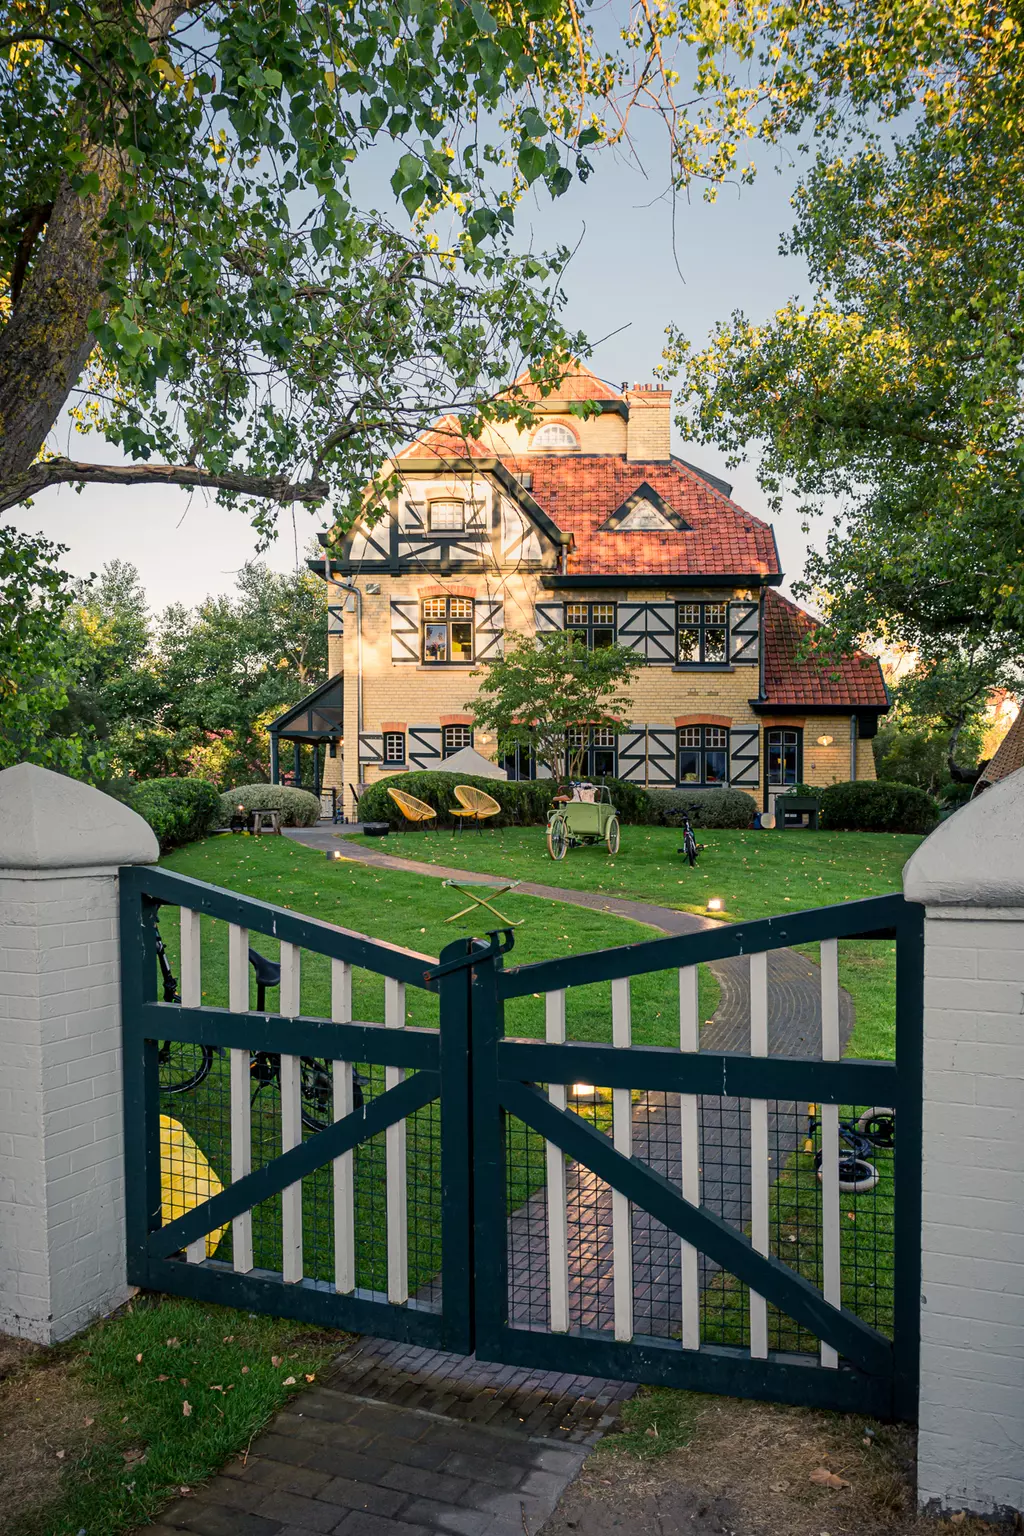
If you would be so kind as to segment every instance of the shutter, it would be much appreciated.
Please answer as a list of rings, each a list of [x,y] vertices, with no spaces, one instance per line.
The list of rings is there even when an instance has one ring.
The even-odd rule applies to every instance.
[[[647,762],[648,766],[648,784],[653,787],[675,786],[677,777],[676,746],[676,727],[661,726],[648,726]]]
[[[327,610],[327,635],[342,635],[344,630],[343,609],[344,605],[329,603]]]
[[[368,763],[381,764],[383,760],[383,733],[377,732],[359,734],[358,760],[361,764]]]
[[[442,731],[440,726],[419,725],[408,727],[407,754],[410,769],[433,770],[440,766],[442,759]]]
[[[676,604],[672,602],[664,603],[651,603],[647,605],[647,646],[646,653],[648,662],[675,664],[677,657],[676,634]]]
[[[646,744],[647,732],[645,726],[630,726],[616,737],[617,755],[617,777],[624,781],[643,784],[646,778]]]
[[[616,640],[619,645],[645,658],[647,654],[647,604],[619,602],[617,606],[617,621]]]
[[[391,641],[391,658],[393,662],[419,661],[419,603],[417,599],[400,599],[390,599]]]
[[[729,658],[733,664],[757,664],[759,660],[760,632],[759,604],[750,602],[730,602],[729,607],[729,629],[730,635]]]
[[[756,788],[759,783],[760,744],[760,730],[759,726],[733,726],[730,732],[730,764],[729,781],[732,786],[740,788]]]
[[[474,606],[475,632],[475,661],[489,661],[500,659],[504,654],[504,604],[502,599],[485,598],[476,600]]]
[[[564,630],[564,606],[561,602],[555,603],[548,603],[537,603],[534,610],[535,618],[535,633],[541,634]]]

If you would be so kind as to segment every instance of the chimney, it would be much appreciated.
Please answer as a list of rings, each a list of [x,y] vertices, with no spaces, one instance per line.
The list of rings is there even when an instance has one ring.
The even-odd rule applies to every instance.
[[[628,407],[626,459],[631,462],[667,462],[670,458],[671,414],[672,390],[656,385],[635,383],[632,389],[623,388]]]

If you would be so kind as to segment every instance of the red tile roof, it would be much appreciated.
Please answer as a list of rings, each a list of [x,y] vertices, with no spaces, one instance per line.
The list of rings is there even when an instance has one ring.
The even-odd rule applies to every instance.
[[[528,370],[516,379],[515,384],[525,398],[550,401],[573,400],[624,400],[624,395],[594,373],[579,361],[570,363],[556,388],[545,396],[538,387],[530,382]]]
[[[545,456],[532,454],[518,462],[505,461],[510,473],[532,473],[531,495],[559,528],[574,535],[568,562],[569,575],[692,575],[696,581],[708,575],[767,576],[780,574],[779,559],[771,526],[749,514],[678,460],[636,463],[615,455]],[[602,531],[603,524],[646,481],[687,525],[686,531]]]
[[[981,774],[979,782],[986,784],[994,784],[1010,774],[1024,767],[1024,707],[1015,718],[1001,744],[993,757]]]
[[[772,705],[841,708],[867,707],[885,709],[888,703],[879,661],[861,652],[843,656],[838,663],[796,659],[798,646],[820,626],[810,615],[777,592],[770,590],[766,592],[765,627],[764,689],[767,702]]]

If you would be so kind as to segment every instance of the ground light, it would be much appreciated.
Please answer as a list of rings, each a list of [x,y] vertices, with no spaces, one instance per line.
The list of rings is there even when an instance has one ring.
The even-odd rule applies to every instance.
[[[710,897],[707,902],[707,910],[713,912],[718,912],[723,910],[724,904],[722,898],[716,897]]]
[[[574,1099],[581,1100],[596,1100],[599,1096],[599,1090],[593,1085],[582,1083],[572,1084],[571,1095]]]
[[[341,854],[340,850],[328,850],[325,856],[329,861],[342,860],[346,857]]]

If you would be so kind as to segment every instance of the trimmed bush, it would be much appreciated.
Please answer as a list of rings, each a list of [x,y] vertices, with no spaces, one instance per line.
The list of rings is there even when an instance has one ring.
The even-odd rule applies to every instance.
[[[281,825],[299,827],[314,825],[320,816],[320,800],[310,792],[287,786],[264,784],[239,786],[219,795],[219,814],[226,825],[236,813],[240,804],[249,815],[256,810],[281,812]]]
[[[930,832],[939,820],[936,804],[925,791],[914,786],[887,780],[844,782],[831,785],[822,791],[820,821],[821,829],[924,834]]]
[[[746,829],[752,827],[757,806],[751,797],[739,790],[725,787],[709,789],[651,788],[647,793],[660,822],[681,825],[680,811],[689,809],[691,823],[695,828],[716,829]]]
[[[556,786],[554,780],[506,781],[440,771],[419,771],[391,776],[370,786],[359,800],[359,818],[364,821],[387,821],[394,829],[408,825],[386,791],[392,787],[421,799],[438,811],[440,820],[448,822],[452,806],[458,805],[453,792],[457,784],[474,786],[491,795],[502,807],[501,815],[488,819],[487,826],[544,825]],[[621,821],[627,824],[649,824],[657,820],[647,792],[641,787],[621,781],[608,780],[608,787]]]
[[[126,803],[147,821],[156,835],[162,852],[204,837],[217,825],[220,817],[220,798],[215,787],[207,781],[194,778],[162,778],[134,784],[124,797]]]

